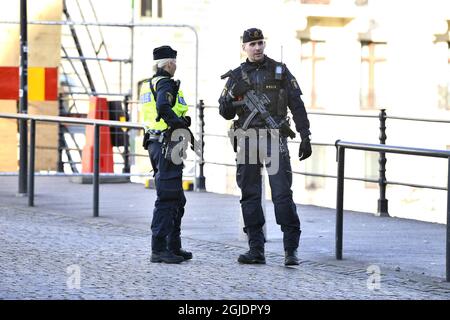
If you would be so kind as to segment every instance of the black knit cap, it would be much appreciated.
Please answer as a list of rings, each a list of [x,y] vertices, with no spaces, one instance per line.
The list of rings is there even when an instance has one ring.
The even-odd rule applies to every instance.
[[[175,59],[177,55],[177,51],[172,49],[170,46],[160,46],[162,47],[158,47],[153,50],[153,60],[157,60],[169,58]]]
[[[246,30],[245,30],[243,34],[243,43],[251,42],[254,41],[264,39],[264,38],[263,34],[261,30],[256,28],[251,28]]]

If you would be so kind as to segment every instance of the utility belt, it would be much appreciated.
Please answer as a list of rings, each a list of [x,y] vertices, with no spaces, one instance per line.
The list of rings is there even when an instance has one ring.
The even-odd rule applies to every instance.
[[[146,131],[143,142],[144,149],[148,150],[148,146],[149,142],[153,141],[161,143],[161,151],[165,159],[177,165],[182,163],[182,160],[186,158],[186,150],[189,143],[191,143],[191,149],[198,155],[200,155],[201,150],[198,142],[194,139],[193,133],[187,128],[184,127],[185,133],[180,135],[176,137],[172,137],[174,130],[169,129],[164,131],[150,129]]]
[[[162,141],[161,151],[165,159],[177,165],[181,164],[183,160],[187,158],[186,151],[190,138],[184,135],[181,135],[177,137],[172,137],[174,130],[166,130],[161,134],[163,143]]]
[[[162,143],[164,138],[163,131],[159,130],[149,129],[145,132],[143,140],[143,148],[146,150],[148,150],[148,145],[150,141],[156,141]]]
[[[235,134],[234,134],[237,129],[238,129],[237,124],[237,120],[233,120],[228,132],[228,136],[230,139],[231,145],[232,143],[233,150],[236,154],[237,150],[237,138]]]
[[[228,136],[232,145],[234,153],[235,152],[237,152],[238,142],[238,137],[235,133],[235,131],[239,129],[243,130],[241,124],[239,120],[233,120],[229,130],[228,132]],[[280,153],[284,153],[288,152],[287,146],[285,142],[288,135],[287,135],[281,130],[278,133]],[[246,130],[255,130],[258,138],[260,134],[260,130],[264,130],[268,137],[270,136],[269,129],[265,126],[261,125],[261,126],[257,125],[249,128]],[[285,121],[289,122],[289,118]]]
[[[149,131],[148,129],[149,139],[151,141],[157,141],[161,143],[163,142],[164,136],[164,131],[159,130],[155,130],[151,129]]]
[[[161,151],[165,159],[172,162],[176,164],[180,164],[180,160],[186,157],[185,153],[183,152],[185,148],[181,147],[181,146],[177,148],[178,154],[174,155],[173,149],[181,143],[186,143],[185,139],[181,138],[176,141],[172,141],[172,134],[173,130],[162,130],[164,131],[158,130],[150,129],[145,132],[143,143],[144,150],[148,150],[148,146],[150,142],[157,142],[161,143]],[[176,156],[178,160],[173,159],[174,156]]]

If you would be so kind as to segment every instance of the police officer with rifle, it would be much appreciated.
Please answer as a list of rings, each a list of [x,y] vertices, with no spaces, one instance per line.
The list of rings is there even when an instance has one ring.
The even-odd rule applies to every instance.
[[[292,196],[292,172],[289,153],[287,146],[287,137],[294,138],[296,133],[289,128],[288,107],[291,111],[296,131],[300,134],[301,140],[298,156],[301,162],[311,156],[312,152],[310,140],[309,120],[301,97],[302,92],[295,78],[284,64],[267,57],[264,53],[265,43],[262,31],[256,28],[252,28],[244,31],[242,39],[242,47],[247,55],[247,60],[237,68],[224,74],[221,78],[229,78],[219,99],[219,112],[225,119],[230,120],[238,116],[237,120],[233,121],[233,130],[239,129],[248,132],[252,130],[259,132],[269,132],[272,139],[276,137],[279,141],[279,148],[272,150],[268,144],[267,153],[277,156],[279,163],[278,169],[273,174],[269,173],[269,179],[277,224],[281,225],[285,255],[285,265],[298,265],[297,249],[299,245],[300,231],[300,222]],[[237,162],[237,183],[241,191],[241,205],[244,223],[244,232],[248,235],[249,251],[238,256],[238,262],[245,264],[265,264],[263,225],[265,221],[261,204],[261,170],[264,161],[260,159],[254,164],[246,156],[243,162]],[[252,146],[247,141],[240,145],[248,154],[252,152]],[[256,148],[260,147],[258,142]]]

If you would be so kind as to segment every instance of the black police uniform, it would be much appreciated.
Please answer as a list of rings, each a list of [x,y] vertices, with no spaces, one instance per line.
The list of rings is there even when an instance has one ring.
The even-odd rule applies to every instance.
[[[279,63],[265,55],[262,62],[250,62],[248,59],[233,71],[233,77],[229,78],[219,100],[219,112],[226,119],[231,121],[237,114],[236,127],[241,127],[250,113],[243,108],[233,106],[232,103],[235,99],[230,91],[246,74],[250,82],[250,89],[254,89],[258,93],[265,93],[271,102],[268,109],[272,117],[278,121],[287,117],[287,106],[291,111],[297,132],[305,139],[310,135],[308,117],[301,96],[302,92],[296,80],[284,64]],[[246,263],[264,263],[264,235],[262,229],[265,222],[261,205],[261,175],[260,170],[262,166],[258,159],[258,164],[237,164],[237,183],[241,190],[242,196],[240,201],[245,225],[244,230],[248,236],[250,252],[256,252],[260,258],[250,262],[238,261]],[[282,226],[284,247],[288,255],[296,255],[295,251],[298,247],[300,234],[300,222],[292,196],[292,173],[289,154],[288,150],[283,154],[279,153],[279,169],[276,174],[269,175],[269,179],[277,224]],[[258,114],[250,123],[249,128],[265,128],[265,122]],[[275,69],[282,67],[281,77],[276,77]],[[287,143],[287,138],[283,137],[283,142]],[[274,149],[267,152],[276,152]]]
[[[152,262],[178,263],[184,260],[192,258],[192,254],[181,249],[181,221],[184,214],[184,208],[186,201],[182,186],[182,174],[183,164],[175,164],[165,158],[162,152],[162,143],[159,138],[159,133],[154,132],[146,143],[154,173],[157,196],[154,207],[153,216],[151,227],[152,231]],[[156,97],[156,105],[158,114],[166,123],[171,128],[182,128],[186,125],[184,121],[176,115],[172,108],[174,106],[178,91],[178,85],[167,71],[159,69],[153,77],[160,76],[168,77],[159,80],[155,89]],[[166,46],[155,49],[154,54],[154,60],[165,58],[176,58],[176,52],[169,47]]]

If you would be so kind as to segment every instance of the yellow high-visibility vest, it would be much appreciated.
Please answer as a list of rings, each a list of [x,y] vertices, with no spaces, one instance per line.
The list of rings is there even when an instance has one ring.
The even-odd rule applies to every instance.
[[[157,91],[157,85],[159,81],[163,79],[169,77],[162,76],[158,76],[153,78],[149,80],[144,81],[141,85],[140,90],[140,101],[142,105],[142,109],[143,119],[146,129],[158,130],[162,131],[167,129],[169,127],[163,119],[156,121],[158,114],[156,106],[156,102],[150,87],[150,80],[156,93]],[[188,112],[188,107],[184,99],[182,91],[178,89],[178,93],[176,98],[176,102],[172,109],[179,118],[183,116]]]

